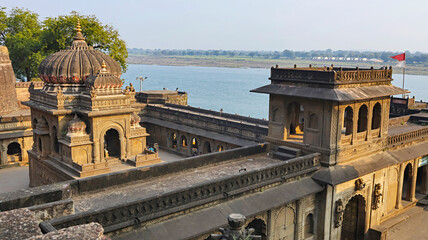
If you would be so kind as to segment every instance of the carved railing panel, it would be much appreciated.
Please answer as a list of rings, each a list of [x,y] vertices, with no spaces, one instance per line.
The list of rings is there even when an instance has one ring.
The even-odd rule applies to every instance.
[[[324,68],[304,68],[300,69],[298,68],[294,69],[290,68],[271,68],[271,80],[288,80],[297,81],[301,80],[306,81],[329,82],[342,82],[344,83],[349,82],[362,81],[385,80],[392,80],[392,69],[386,69],[388,68],[380,69],[365,69],[337,68],[333,68],[328,67]]]
[[[422,129],[416,130],[408,132],[391,136],[388,137],[388,145],[395,145],[399,143],[405,142],[419,138],[424,136],[428,136],[428,128],[424,128]]]

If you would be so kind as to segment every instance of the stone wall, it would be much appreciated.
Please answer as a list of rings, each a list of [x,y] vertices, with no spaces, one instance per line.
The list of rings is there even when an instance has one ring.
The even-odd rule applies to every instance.
[[[19,106],[21,108],[29,108],[29,107],[22,104],[21,102],[26,101],[28,101],[30,96],[29,89],[29,88],[32,83],[35,89],[40,89],[42,88],[44,83],[41,81],[36,81],[34,82],[18,82],[15,84],[15,88]]]

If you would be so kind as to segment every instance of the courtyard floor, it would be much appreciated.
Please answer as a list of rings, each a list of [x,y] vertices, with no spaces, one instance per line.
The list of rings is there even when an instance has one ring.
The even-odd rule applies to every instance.
[[[16,191],[25,188],[29,187],[29,166],[20,166],[18,167],[13,167],[0,169],[0,194],[2,193]],[[159,156],[163,161],[167,162],[171,162],[183,159],[185,157],[163,150],[159,150]],[[119,169],[128,169],[132,168],[132,166],[123,164]]]
[[[418,205],[411,208],[391,219],[390,219],[380,225],[393,225],[391,226],[387,226],[388,230],[386,238],[388,240],[416,240],[414,239],[423,240],[428,240],[428,230],[427,226],[428,218],[428,197],[426,196],[425,198],[420,200]]]
[[[13,167],[0,169],[0,193],[15,191],[20,189],[27,188],[29,184],[29,173],[28,171],[29,167],[27,166],[22,166],[18,167]]]

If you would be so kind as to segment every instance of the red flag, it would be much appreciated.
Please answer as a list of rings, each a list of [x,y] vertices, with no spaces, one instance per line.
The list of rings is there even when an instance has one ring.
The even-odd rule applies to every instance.
[[[405,59],[405,53],[404,53],[397,55],[389,57],[395,59],[399,61],[404,61]]]

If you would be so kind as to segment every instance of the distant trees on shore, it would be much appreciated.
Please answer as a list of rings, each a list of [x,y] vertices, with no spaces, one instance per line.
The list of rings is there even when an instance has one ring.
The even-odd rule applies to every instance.
[[[214,56],[237,57],[264,58],[267,59],[312,59],[320,57],[323,58],[344,58],[373,59],[380,60],[384,62],[396,62],[389,56],[393,56],[403,52],[367,51],[362,51],[334,50],[329,49],[325,50],[297,51],[288,50],[278,51],[255,51],[233,50],[201,50],[187,49],[183,50],[171,49],[150,49],[130,48],[128,50],[129,54],[135,55],[174,56]],[[419,52],[411,53],[406,50],[406,62],[412,64],[417,63],[428,64],[428,54]]]

